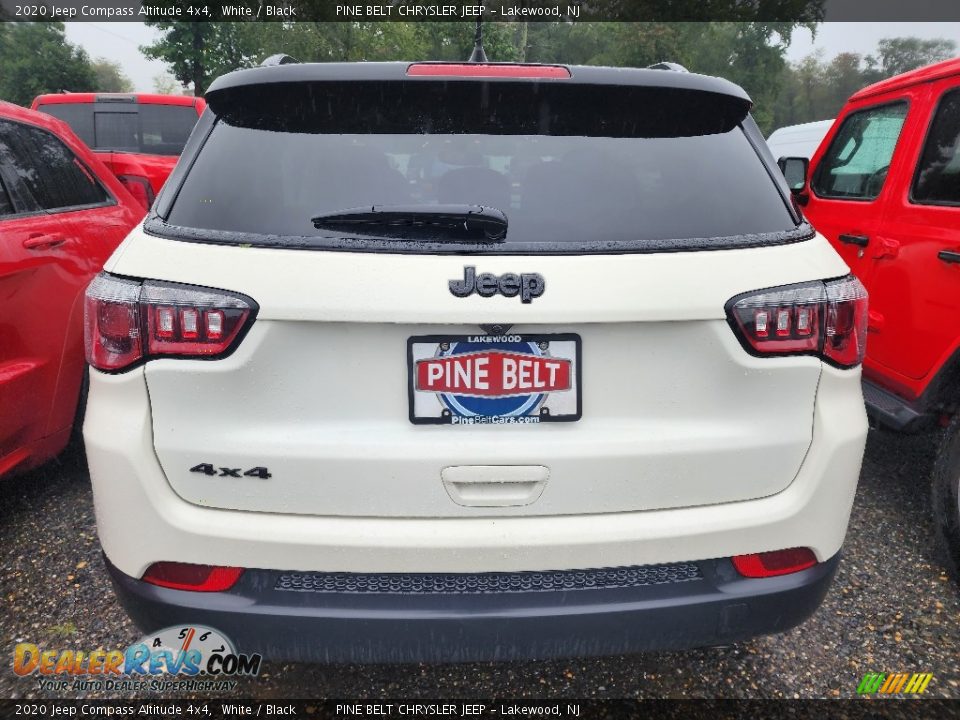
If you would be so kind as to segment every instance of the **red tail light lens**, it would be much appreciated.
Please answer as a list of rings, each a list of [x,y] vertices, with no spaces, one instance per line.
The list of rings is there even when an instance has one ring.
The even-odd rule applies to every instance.
[[[815,355],[835,366],[843,368],[853,367],[862,362],[865,353],[867,322],[867,293],[860,281],[851,275],[837,280],[798,284],[743,294],[732,299],[727,305],[728,319],[746,351],[758,356],[779,355]]]
[[[142,577],[142,581],[162,587],[199,592],[220,592],[232,588],[243,574],[244,568],[202,565],[174,562],[158,562],[151,565]]]
[[[255,316],[257,307],[253,300],[237,293],[168,283],[134,281],[101,274],[88,287],[85,299],[85,344],[87,360],[94,368],[110,372],[125,370],[147,359],[161,357],[206,358],[223,357],[234,349]]]
[[[143,207],[145,210],[149,209],[153,202],[155,195],[151,186],[148,178],[136,175],[126,175],[122,174],[117,176],[120,181],[126,188]]]
[[[817,561],[813,552],[808,548],[792,548],[777,551],[736,556],[732,558],[733,565],[740,575],[750,578],[763,578],[789,574],[802,571],[816,565]]]

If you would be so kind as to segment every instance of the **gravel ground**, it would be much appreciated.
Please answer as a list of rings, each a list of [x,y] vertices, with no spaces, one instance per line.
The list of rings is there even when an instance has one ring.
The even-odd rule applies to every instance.
[[[239,683],[234,694],[247,697],[432,698],[514,697],[639,698],[721,697],[744,698],[832,698],[852,696],[865,672],[933,672],[927,696],[959,698],[960,595],[932,550],[927,486],[935,446],[932,439],[872,432],[838,577],[819,612],[801,627],[783,635],[756,639],[727,648],[583,660],[492,664],[396,666],[320,666],[268,663],[257,679]],[[20,679],[11,671],[12,649],[18,641],[85,650],[122,647],[139,637],[114,598],[99,554],[90,490],[81,452],[74,447],[56,464],[0,485],[0,697],[41,697],[35,678]]]

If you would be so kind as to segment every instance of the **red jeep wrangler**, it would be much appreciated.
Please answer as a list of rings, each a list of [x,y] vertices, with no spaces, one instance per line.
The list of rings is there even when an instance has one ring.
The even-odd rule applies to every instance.
[[[860,90],[850,98],[807,167],[803,158],[781,158],[780,166],[812,225],[828,238],[870,292],[869,333],[864,371],[864,393],[869,414],[877,425],[912,433],[945,425],[947,434],[939,452],[933,480],[933,505],[936,527],[955,571],[960,569],[960,302],[960,62],[957,58],[894,77]]]

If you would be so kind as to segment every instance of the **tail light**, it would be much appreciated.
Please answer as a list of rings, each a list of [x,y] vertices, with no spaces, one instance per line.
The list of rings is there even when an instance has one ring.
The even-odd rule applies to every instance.
[[[149,359],[163,357],[198,358],[221,358],[232,352],[255,317],[258,307],[252,299],[237,293],[170,283],[128,280],[102,273],[93,280],[87,289],[85,300],[85,345],[87,361],[95,368],[110,372],[122,371]]]
[[[777,551],[735,556],[731,559],[739,575],[750,578],[763,578],[784,575],[802,571],[817,565],[816,555],[808,548],[792,548]]]
[[[153,190],[148,178],[142,176],[121,174],[117,176],[120,181],[126,188],[143,207],[147,211],[152,204],[155,197]]]
[[[142,577],[142,581],[162,587],[199,592],[218,592],[228,590],[236,584],[243,572],[243,568],[233,567],[213,566],[174,562],[158,562],[152,564]]]
[[[858,365],[864,359],[867,327],[867,293],[860,281],[851,275],[837,280],[797,284],[748,293],[733,298],[727,305],[728,319],[746,351],[758,356],[781,355],[814,355],[837,367],[846,368]]]

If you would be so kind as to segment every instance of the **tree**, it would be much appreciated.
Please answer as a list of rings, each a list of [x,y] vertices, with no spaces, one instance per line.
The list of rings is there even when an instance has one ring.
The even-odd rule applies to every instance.
[[[781,89],[776,102],[772,128],[832,118],[837,115],[851,95],[864,87],[884,79],[949,57],[957,52],[954,41],[943,39],[924,40],[912,37],[880,39],[876,56],[844,52],[825,63],[820,53],[810,55],[784,69]]]
[[[180,94],[181,87],[174,77],[168,73],[157,74],[153,79],[154,91],[159,94],[170,95]]]
[[[92,91],[96,89],[96,77],[88,56],[84,50],[66,41],[63,23],[52,22],[30,23],[15,22],[0,24],[0,98],[28,107],[35,95],[64,91]]]
[[[952,40],[940,38],[927,40],[914,37],[883,38],[878,44],[878,52],[880,63],[879,70],[883,77],[889,77],[950,58],[956,54],[957,44]]]
[[[252,65],[258,48],[251,49],[243,26],[252,24],[225,22],[186,22],[146,21],[147,25],[158,28],[162,35],[155,43],[139,48],[147,57],[164,61],[169,65],[175,78],[185,86],[192,85],[195,96],[202,96],[211,81],[221,74]]]
[[[99,92],[133,92],[133,85],[129,78],[123,72],[119,63],[102,58],[98,58],[91,65],[95,75],[95,90]]]

